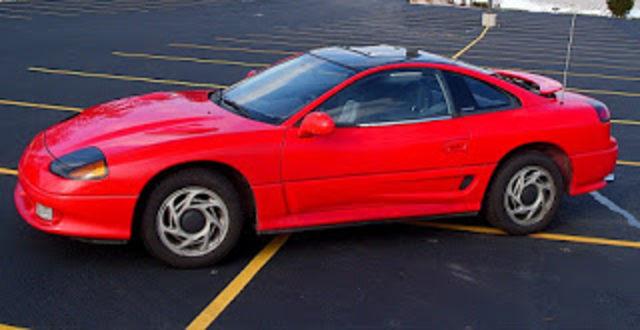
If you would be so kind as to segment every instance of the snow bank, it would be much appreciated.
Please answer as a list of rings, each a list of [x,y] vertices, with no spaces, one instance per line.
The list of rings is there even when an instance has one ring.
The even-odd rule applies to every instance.
[[[501,7],[499,8],[523,10],[534,12],[569,13],[575,12],[587,15],[610,16],[611,14],[607,7],[606,0],[496,0],[495,3]],[[640,0],[636,0],[635,5],[628,17],[640,18]]]

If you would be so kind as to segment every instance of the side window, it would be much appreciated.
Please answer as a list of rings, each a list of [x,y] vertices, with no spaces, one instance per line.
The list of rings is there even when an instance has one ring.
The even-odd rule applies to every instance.
[[[382,72],[366,77],[341,91],[325,102],[318,110],[327,112],[339,126],[350,126],[366,124],[380,124],[405,121],[417,120],[450,115],[448,97],[445,93],[444,80],[436,70],[397,70]]]
[[[510,109],[514,108],[518,106],[518,101],[512,96],[498,88],[479,80],[464,75],[448,72],[444,73],[457,111],[463,114],[486,111],[494,111]]]

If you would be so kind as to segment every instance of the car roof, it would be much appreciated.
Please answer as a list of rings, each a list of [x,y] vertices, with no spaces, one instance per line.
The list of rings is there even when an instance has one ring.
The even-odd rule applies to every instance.
[[[397,63],[410,62],[416,62],[445,64],[463,67],[487,74],[492,74],[491,71],[470,65],[466,63],[421,50],[407,48],[382,44],[381,45],[352,47],[346,46],[337,46],[321,48],[310,51],[311,54],[325,60],[351,69],[357,71],[361,71],[378,66]]]

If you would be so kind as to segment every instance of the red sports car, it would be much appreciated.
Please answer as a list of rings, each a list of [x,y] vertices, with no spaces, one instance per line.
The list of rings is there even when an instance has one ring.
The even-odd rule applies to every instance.
[[[15,198],[17,209],[30,225],[50,233],[94,239],[127,240],[139,234],[151,254],[176,267],[193,267],[211,264],[226,255],[237,242],[244,226],[253,226],[259,233],[266,233],[408,217],[482,213],[490,223],[514,235],[542,230],[552,219],[563,194],[577,195],[600,189],[613,174],[617,155],[617,142],[610,134],[610,112],[604,104],[588,97],[564,91],[561,84],[544,76],[512,71],[490,71],[425,52],[383,45],[368,47],[332,47],[313,50],[285,60],[261,72],[252,72],[247,78],[225,90],[152,93],[95,106],[38,134],[27,148],[21,160]]]

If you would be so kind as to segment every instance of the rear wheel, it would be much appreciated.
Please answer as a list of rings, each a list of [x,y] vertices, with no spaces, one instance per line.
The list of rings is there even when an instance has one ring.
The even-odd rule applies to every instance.
[[[174,174],[159,183],[149,196],[142,215],[141,232],[145,246],[151,254],[174,267],[189,268],[211,265],[227,255],[239,239],[245,216],[244,210],[240,203],[240,196],[230,181],[225,177],[205,169],[187,169]]]
[[[512,158],[500,168],[491,185],[484,205],[486,218],[491,224],[502,229],[511,234],[519,235],[539,231],[546,227],[552,220],[558,207],[564,187],[562,175],[555,162],[539,151],[531,151]]]

